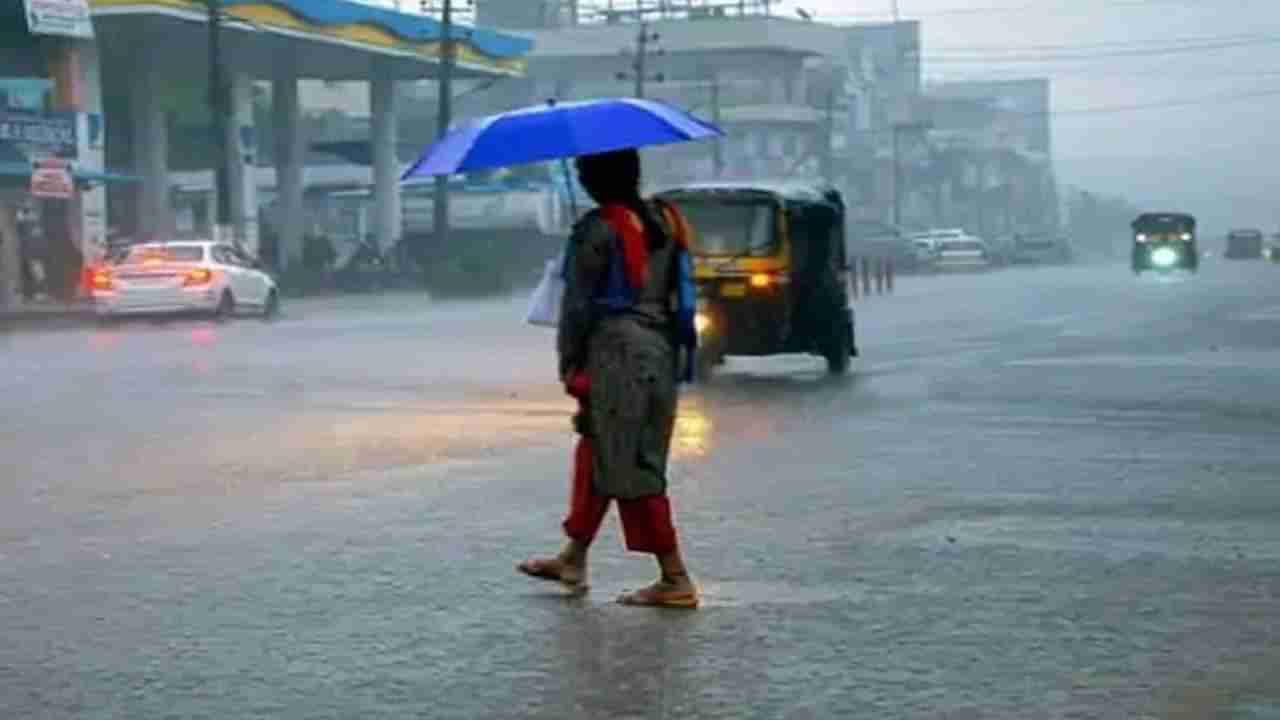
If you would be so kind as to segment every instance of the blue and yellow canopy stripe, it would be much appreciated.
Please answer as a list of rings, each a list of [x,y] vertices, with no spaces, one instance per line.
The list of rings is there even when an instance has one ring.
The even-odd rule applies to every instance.
[[[441,58],[444,36],[442,23],[430,18],[344,0],[218,0],[228,18],[306,35],[340,40],[355,44],[433,59]],[[455,25],[451,32],[458,62],[512,72],[523,72],[526,57],[532,48],[531,40],[490,30]],[[127,10],[135,7],[139,13],[145,13],[149,7],[203,14],[206,7],[204,0],[89,0],[93,9]]]

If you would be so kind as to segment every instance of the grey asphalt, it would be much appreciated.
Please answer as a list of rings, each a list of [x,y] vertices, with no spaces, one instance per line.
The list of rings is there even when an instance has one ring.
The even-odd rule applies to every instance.
[[[683,398],[671,484],[678,526],[706,603],[695,613],[617,607],[614,595],[652,579],[652,561],[624,553],[612,518],[592,558],[592,594],[571,600],[513,573],[515,561],[555,549],[568,483],[570,402],[554,387],[550,332],[521,326],[522,300],[448,304],[398,294],[290,304],[280,321],[131,323],[115,328],[0,334],[0,716],[7,718],[1277,718],[1280,707],[1280,267],[1214,260],[1186,281],[1134,280],[1122,266],[1016,270],[986,275],[901,279],[897,294],[858,302],[861,361],[852,378],[830,380],[810,357],[738,360]]]

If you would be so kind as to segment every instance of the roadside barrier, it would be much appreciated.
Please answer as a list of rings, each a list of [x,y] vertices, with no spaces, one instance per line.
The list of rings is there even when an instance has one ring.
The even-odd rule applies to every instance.
[[[888,258],[868,257],[854,257],[850,263],[852,297],[856,299],[876,295],[892,294],[894,290],[894,268],[892,260]]]

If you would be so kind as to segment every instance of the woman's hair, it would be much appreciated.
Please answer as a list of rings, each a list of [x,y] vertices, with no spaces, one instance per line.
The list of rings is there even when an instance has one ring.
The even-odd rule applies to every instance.
[[[622,204],[637,214],[643,223],[650,250],[661,248],[668,240],[666,232],[640,196],[641,163],[639,154],[634,148],[597,154],[580,156],[575,160],[580,183],[597,205]]]

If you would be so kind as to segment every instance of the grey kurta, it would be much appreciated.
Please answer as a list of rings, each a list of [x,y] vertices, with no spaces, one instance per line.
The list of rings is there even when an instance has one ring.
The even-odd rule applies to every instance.
[[[571,237],[572,261],[567,277],[558,334],[558,350],[562,380],[576,369],[585,367],[592,381],[588,410],[579,427],[593,438],[595,491],[604,496],[627,499],[664,494],[667,488],[666,471],[677,403],[676,371],[677,358],[673,343],[672,293],[675,286],[674,243],[669,240],[662,249],[650,252],[648,282],[639,292],[634,309],[618,313],[606,312],[595,304],[593,296],[602,285],[613,252],[621,252],[621,244],[611,227],[594,211],[578,222]],[[653,216],[661,222],[669,238],[671,233],[657,207],[652,207]]]

